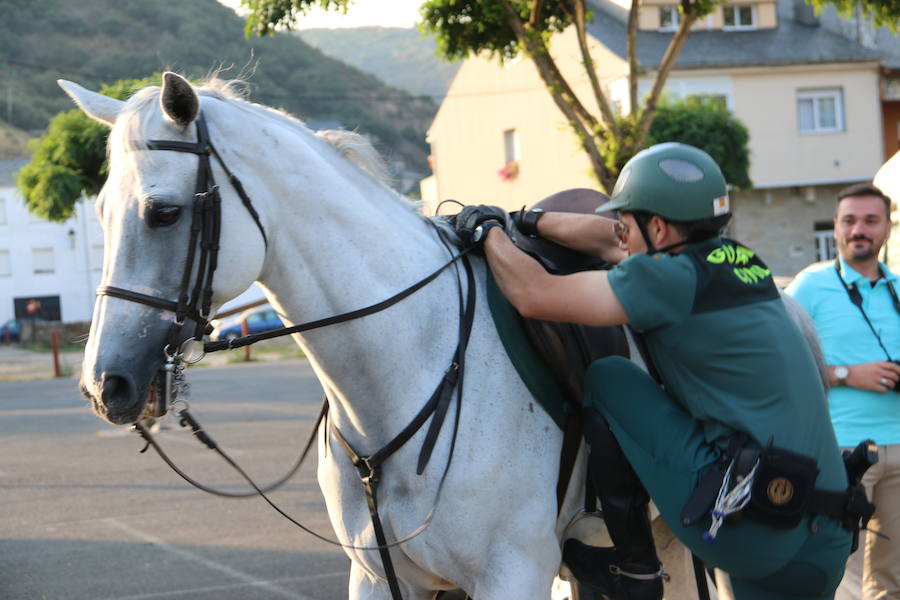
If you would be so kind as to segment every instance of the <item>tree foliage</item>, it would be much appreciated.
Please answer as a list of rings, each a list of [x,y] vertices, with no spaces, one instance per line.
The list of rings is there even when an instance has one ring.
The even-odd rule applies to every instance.
[[[636,46],[639,2],[633,2],[628,16],[629,110],[628,115],[617,115],[605,90],[598,78],[589,47],[586,26],[594,17],[584,0],[426,0],[420,9],[423,31],[435,35],[440,55],[449,60],[456,60],[485,53],[502,61],[524,54],[531,59],[554,102],[566,119],[589,158],[599,184],[607,190],[611,189],[621,166],[651,140],[650,133],[664,85],[695,22],[711,12],[721,0],[679,0],[680,26],[673,34],[659,65],[638,65]],[[352,0],[241,0],[250,13],[245,30],[249,34],[267,34],[280,27],[289,28],[313,6],[346,11]],[[573,26],[577,35],[584,71],[580,74],[562,74],[551,54],[549,45],[553,35]],[[582,76],[591,83],[592,99],[599,108],[599,115],[588,108],[589,104],[575,93],[570,80]],[[650,67],[656,73],[650,93],[640,102],[637,94],[638,78]]]
[[[84,195],[90,196],[98,194],[106,178],[107,169],[105,149],[110,128],[87,117],[81,110],[76,108],[57,114],[51,121],[47,133],[31,142],[32,158],[17,174],[17,184],[30,213],[53,222],[63,222],[71,216],[78,200]],[[144,79],[121,80],[101,88],[100,93],[124,101],[136,91],[149,85],[158,85],[161,79],[161,73]]]
[[[857,6],[861,9],[863,14],[871,18],[876,26],[887,26],[895,33],[900,32],[900,0],[806,0],[819,11],[823,10],[827,5],[834,5],[840,15],[846,17],[853,16]]]

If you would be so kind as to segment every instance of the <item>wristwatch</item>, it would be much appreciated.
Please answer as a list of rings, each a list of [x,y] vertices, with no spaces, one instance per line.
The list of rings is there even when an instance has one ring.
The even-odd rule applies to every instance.
[[[834,375],[837,381],[837,386],[846,386],[847,384],[846,380],[849,375],[849,367],[841,365],[834,367]]]

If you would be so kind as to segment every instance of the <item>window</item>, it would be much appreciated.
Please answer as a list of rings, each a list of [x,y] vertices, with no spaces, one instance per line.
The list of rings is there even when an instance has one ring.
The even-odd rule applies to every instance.
[[[659,6],[660,28],[661,31],[673,31],[677,29],[680,24],[681,18],[680,12],[678,6],[675,5]]]
[[[32,249],[33,269],[33,274],[50,274],[54,273],[54,262],[53,249],[51,248]]]
[[[102,244],[95,244],[91,246],[90,256],[91,270],[94,271],[102,271],[104,248]]]
[[[10,252],[7,250],[0,250],[0,277],[4,277],[11,276],[11,267]]]
[[[823,133],[844,131],[842,93],[842,89],[824,89],[799,91],[797,97],[799,132],[804,133]]]
[[[756,27],[755,18],[755,11],[753,5],[734,5],[723,7],[724,29],[752,29]]]
[[[7,219],[6,212],[5,199],[0,198],[0,226],[7,225]]]
[[[519,160],[520,156],[519,142],[517,133],[515,129],[504,130],[503,136],[504,140],[504,156],[506,164]]]
[[[510,129],[503,132],[504,155],[504,163],[498,172],[499,177],[504,181],[508,182],[516,179],[519,173],[519,169],[520,149],[518,136],[515,129]]]
[[[815,242],[816,260],[820,261],[833,260],[837,255],[834,236],[833,222],[829,221],[815,222]]]

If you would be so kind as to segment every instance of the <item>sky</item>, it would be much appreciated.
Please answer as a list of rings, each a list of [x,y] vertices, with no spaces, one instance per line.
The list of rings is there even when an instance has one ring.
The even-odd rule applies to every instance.
[[[397,27],[413,27],[418,20],[418,9],[423,0],[353,0],[346,15],[336,11],[325,12],[317,8],[309,12],[307,16],[302,18],[294,29],[323,28],[340,28],[370,26]],[[219,0],[222,4],[234,8],[239,6],[241,0]]]

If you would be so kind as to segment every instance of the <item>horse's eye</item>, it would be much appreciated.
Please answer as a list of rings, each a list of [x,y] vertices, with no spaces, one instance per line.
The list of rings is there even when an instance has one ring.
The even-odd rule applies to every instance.
[[[149,212],[148,226],[152,228],[169,226],[175,223],[178,219],[181,213],[181,207],[175,206],[158,206],[152,208]]]

